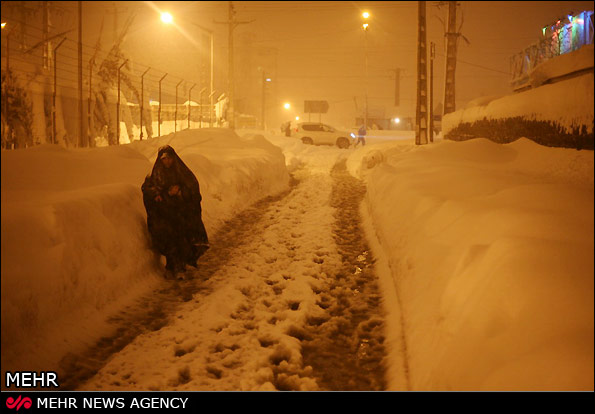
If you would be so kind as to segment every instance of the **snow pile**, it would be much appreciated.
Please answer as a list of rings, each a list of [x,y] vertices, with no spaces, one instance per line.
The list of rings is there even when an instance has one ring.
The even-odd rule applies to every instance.
[[[333,146],[320,146],[305,144],[295,137],[288,137],[258,130],[244,130],[237,133],[247,138],[252,138],[265,139],[282,150],[286,160],[286,166],[291,173],[306,164],[308,165],[308,170],[313,173],[329,173],[340,156],[347,154],[346,150]]]
[[[408,386],[414,390],[593,390],[593,246],[593,152],[542,147],[524,138],[503,146],[481,138],[460,143],[448,141],[421,147],[402,145],[367,147],[354,153],[349,161],[350,171],[365,177],[368,184],[365,209],[370,213],[369,235],[375,236],[385,252],[373,252],[377,256],[386,256],[390,270],[380,271],[383,286],[394,292],[383,292],[392,316],[404,321],[388,321],[393,330],[403,329],[404,343],[393,345],[391,360],[405,360],[409,368]],[[402,370],[392,368],[390,380],[393,388],[403,385]],[[374,153],[383,158],[370,169],[357,164]]]
[[[2,371],[16,367],[21,370],[52,369],[66,350],[74,350],[102,334],[101,321],[123,303],[151,288],[161,276],[159,260],[149,249],[145,214],[140,187],[146,174],[150,172],[159,146],[171,144],[200,181],[203,200],[203,220],[211,236],[224,221],[259,199],[287,189],[289,178],[281,151],[263,139],[241,139],[231,130],[186,131],[153,140],[115,147],[69,150],[56,146],[44,145],[24,150],[2,152],[1,196],[2,200]]]
[[[555,122],[567,132],[571,132],[573,128],[579,128],[584,126],[589,133],[593,133],[594,110],[593,106],[594,92],[593,74],[589,73],[581,76],[552,84],[544,85],[534,89],[492,100],[486,104],[468,107],[445,115],[442,120],[442,131],[445,136],[462,123],[472,123],[486,119],[493,120],[509,118],[522,117],[527,120]]]
[[[251,204],[269,195],[280,193],[288,188],[289,177],[282,151],[258,134],[241,137],[227,129],[206,128],[199,130],[186,130],[148,141],[134,141],[130,146],[148,158],[154,163],[157,151],[160,146],[168,144],[172,146],[197,177],[201,186],[203,218],[207,230],[210,234],[224,222]]]

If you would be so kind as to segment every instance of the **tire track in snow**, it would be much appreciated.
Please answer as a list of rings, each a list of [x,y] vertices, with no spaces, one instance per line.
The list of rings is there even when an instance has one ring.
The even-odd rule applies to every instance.
[[[342,264],[335,272],[329,283],[327,292],[321,297],[321,306],[326,307],[330,318],[326,320],[314,319],[309,321],[309,330],[313,339],[303,344],[304,363],[313,366],[320,386],[329,390],[382,390],[386,388],[385,375],[384,324],[379,292],[373,265],[374,261],[364,235],[360,220],[359,206],[366,192],[365,185],[347,172],[345,158],[336,164],[331,173],[333,180],[333,188],[330,202],[335,211],[334,238],[342,259]]]

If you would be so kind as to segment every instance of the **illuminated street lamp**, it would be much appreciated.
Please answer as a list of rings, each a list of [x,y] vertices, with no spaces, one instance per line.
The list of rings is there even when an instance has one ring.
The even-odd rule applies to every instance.
[[[284,103],[284,105],[283,105],[285,109],[289,110],[291,106],[290,103]]]
[[[368,121],[368,61],[367,40],[367,36],[369,25],[366,21],[362,24],[362,28],[364,32],[364,40],[365,62],[365,102],[364,125],[367,129]],[[363,19],[366,20],[370,17],[370,12],[363,12],[362,15]]]
[[[296,116],[295,120],[296,118],[296,121],[299,121],[300,117],[298,116]]]
[[[213,31],[210,30],[198,24],[184,20],[191,24],[208,33],[210,38],[210,95],[209,122],[209,126],[212,127],[212,115],[214,103],[213,104],[214,94],[214,48]],[[173,16],[167,12],[163,12],[161,15],[161,20],[166,24],[173,24]],[[202,117],[200,125],[202,126]]]
[[[164,13],[161,13],[161,19],[164,23],[169,24],[173,23],[173,17],[170,13],[166,12],[162,12]]]

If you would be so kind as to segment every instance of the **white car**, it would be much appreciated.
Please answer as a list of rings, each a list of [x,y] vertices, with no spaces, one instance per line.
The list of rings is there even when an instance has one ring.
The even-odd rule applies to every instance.
[[[353,135],[346,131],[337,130],[329,125],[313,122],[304,122],[298,124],[295,133],[292,135],[301,140],[304,144],[323,145],[336,145],[340,148],[349,148],[349,146],[355,142]]]

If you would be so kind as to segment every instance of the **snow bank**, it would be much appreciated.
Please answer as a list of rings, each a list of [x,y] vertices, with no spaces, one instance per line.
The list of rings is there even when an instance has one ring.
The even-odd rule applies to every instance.
[[[531,121],[539,121],[554,122],[567,132],[584,127],[592,135],[594,114],[593,104],[594,94],[593,74],[591,73],[574,78],[511,95],[489,101],[486,105],[473,106],[447,114],[442,118],[442,130],[445,136],[462,123],[472,123],[484,120],[494,120],[519,117]]]
[[[402,378],[403,369],[391,367],[391,387],[402,389],[404,382],[413,390],[593,390],[593,246],[593,152],[542,147],[524,138],[503,146],[484,139],[477,139],[460,143],[447,141],[427,146],[396,144],[359,149],[351,155],[347,165],[352,173],[364,177],[369,185],[364,207],[370,214],[367,235],[376,238],[384,250],[374,255],[386,257],[391,271],[382,272],[384,292],[386,305],[400,308],[388,314],[396,319],[387,322],[394,331],[387,339],[404,338],[404,343],[392,344],[391,361],[405,359],[410,377]]]
[[[293,172],[305,164],[307,164],[309,171],[313,173],[329,173],[341,155],[349,154],[346,150],[333,146],[320,146],[305,144],[294,137],[289,137],[259,130],[242,130],[237,133],[247,138],[265,139],[282,151],[285,157],[287,170]]]
[[[161,276],[159,258],[149,250],[145,213],[140,188],[146,174],[150,172],[159,146],[171,144],[198,178],[203,198],[203,218],[208,232],[212,236],[224,221],[259,199],[287,189],[289,178],[281,151],[262,138],[242,139],[230,130],[205,129],[185,131],[157,139],[115,147],[69,150],[57,146],[45,145],[28,149],[2,152],[1,188],[2,202],[2,371],[17,368],[21,370],[53,369],[63,354],[97,339],[103,333],[105,317],[125,302],[151,288]]]
[[[583,149],[594,149],[593,127],[594,123],[594,108],[593,45],[587,45],[576,51],[553,58],[537,66],[528,76],[532,89],[495,99],[490,97],[472,102],[464,108],[444,116],[442,120],[442,130],[445,137],[452,140],[458,141],[481,137],[505,144],[524,136],[544,146]]]

